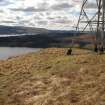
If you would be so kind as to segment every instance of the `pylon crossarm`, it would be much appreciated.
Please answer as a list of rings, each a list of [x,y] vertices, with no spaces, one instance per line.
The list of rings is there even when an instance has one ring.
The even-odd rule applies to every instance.
[[[93,31],[93,28],[90,22],[91,22],[86,13],[84,10],[83,8],[83,10],[84,14],[88,22],[89,27],[90,25],[90,30]]]
[[[96,17],[97,13],[95,13],[95,15],[88,21],[83,21],[87,23],[83,30],[84,32],[85,30],[89,24],[91,24],[93,19]]]
[[[100,0],[96,0],[97,8],[99,6],[98,1]]]
[[[86,5],[87,0],[84,0],[81,8],[80,15],[78,20],[77,27],[79,27],[79,22],[80,24],[81,17],[83,10],[85,3]],[[76,28],[76,30],[78,29],[80,28]]]

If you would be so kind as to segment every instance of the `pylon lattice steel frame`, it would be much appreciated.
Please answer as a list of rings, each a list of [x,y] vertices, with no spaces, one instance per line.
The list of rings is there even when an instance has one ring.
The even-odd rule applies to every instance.
[[[94,32],[96,36],[95,40],[96,38],[95,42],[98,46],[99,45],[105,46],[104,44],[105,44],[104,40],[105,38],[104,32],[105,28],[105,0],[95,0],[97,8],[96,9],[96,13],[94,13],[94,14],[91,18],[91,20],[89,17],[85,9],[86,9],[86,5],[88,4],[88,0],[83,0],[83,1],[81,9],[79,18],[78,23],[76,29],[78,31],[81,29],[80,26],[83,22],[84,23],[86,24],[82,26],[84,26],[82,30],[84,33],[86,30],[88,26],[89,28],[89,30],[87,31]],[[86,19],[87,20],[83,21],[84,17]]]

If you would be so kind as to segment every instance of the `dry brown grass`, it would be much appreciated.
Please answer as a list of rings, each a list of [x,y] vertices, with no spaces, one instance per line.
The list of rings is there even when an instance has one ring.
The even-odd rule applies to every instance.
[[[26,55],[13,58],[9,59],[6,61],[0,61],[0,105],[105,105],[105,55],[99,55],[91,53],[86,50],[73,49],[75,50],[74,55],[70,56],[66,56],[66,53],[67,49],[59,49],[54,48],[50,49],[45,49],[40,51],[40,52],[28,54]]]

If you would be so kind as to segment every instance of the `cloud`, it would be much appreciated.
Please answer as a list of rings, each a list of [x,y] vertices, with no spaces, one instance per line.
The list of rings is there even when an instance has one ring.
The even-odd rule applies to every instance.
[[[72,20],[59,19],[60,20],[57,20],[53,21],[56,23],[63,24],[68,24],[72,23]]]
[[[63,29],[61,28],[67,29],[67,26],[69,26],[69,28],[75,24],[76,24],[79,14],[82,2],[82,0],[0,0],[0,22],[1,24],[10,25],[16,25],[31,26],[47,28],[54,29]],[[89,2],[86,8],[90,9],[95,8],[96,8],[93,2],[90,3]],[[91,1],[93,0],[89,0]]]
[[[69,9],[73,7],[74,6],[67,3],[63,3],[61,4],[56,4],[51,7],[53,10],[60,10]]]
[[[43,12],[47,10],[44,8],[39,8],[29,7],[27,8],[15,8],[10,10],[15,11],[29,12]]]
[[[5,21],[0,21],[2,23],[8,23],[6,24],[11,23],[16,23],[14,21],[10,20],[11,21],[7,20],[3,20]]]
[[[41,21],[38,21],[37,24],[42,25],[47,25],[48,21],[43,21],[45,20]]]
[[[5,0],[0,0],[0,2],[3,2]]]
[[[97,7],[96,3],[94,3],[90,2],[92,3],[88,2],[86,6],[85,7],[85,8],[90,9],[96,9]]]
[[[50,11],[54,10],[55,11],[59,11],[57,10],[61,11],[59,10],[69,9],[73,7],[74,6],[67,3],[58,4],[60,3],[58,3],[51,6],[49,6],[49,4],[45,2],[43,3],[41,3],[36,6],[38,7],[34,7],[20,8],[13,8],[11,9],[10,7],[11,10],[16,11],[31,12],[39,12]]]
[[[11,2],[7,0],[0,0],[0,6],[6,6],[12,3],[13,2]]]

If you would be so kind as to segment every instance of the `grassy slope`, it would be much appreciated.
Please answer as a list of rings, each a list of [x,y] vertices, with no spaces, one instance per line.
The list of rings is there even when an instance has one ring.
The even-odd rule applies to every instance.
[[[34,53],[10,59],[6,61],[0,61],[0,105],[105,105],[105,55],[96,55],[98,54],[93,55],[93,53],[89,53],[88,51],[84,50],[75,49],[76,54],[71,56],[66,56],[65,54],[67,49],[46,49],[41,51],[39,52],[41,53]]]

